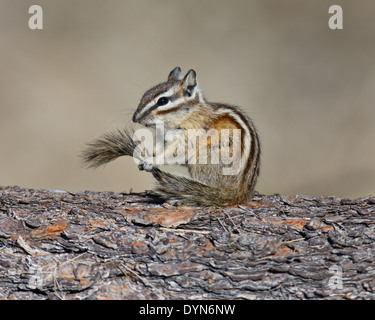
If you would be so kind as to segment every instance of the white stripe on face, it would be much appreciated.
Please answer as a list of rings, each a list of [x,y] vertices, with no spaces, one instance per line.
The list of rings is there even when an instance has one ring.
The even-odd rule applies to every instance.
[[[204,101],[203,100],[202,94],[198,85],[198,83],[194,88],[190,97],[184,96],[184,95],[175,100],[171,101],[169,101],[166,105],[160,106],[156,109],[159,111],[165,111],[173,108],[176,106],[182,104],[180,103],[185,103],[196,98],[196,94],[198,91],[199,99],[200,101]],[[179,91],[179,89],[172,90],[174,89],[172,88],[166,92],[159,95],[153,100],[153,104],[150,106],[147,105],[148,109],[155,105],[160,97],[168,97],[173,95]]]
[[[166,91],[161,93],[156,97],[144,106],[142,110],[140,111],[139,116],[143,115],[145,113],[150,109],[155,106],[158,100],[162,97],[167,97],[171,96],[175,93],[177,92],[177,88],[173,87]],[[165,106],[161,106],[161,107],[165,107],[169,105],[170,104],[170,100]]]
[[[148,113],[150,110],[156,106],[159,99],[163,97],[167,97],[168,98],[172,96],[177,96],[181,93],[181,89],[178,85],[171,88],[166,91],[162,92],[144,106],[137,114],[137,118],[142,118],[143,115]],[[157,111],[166,111],[184,103],[186,103],[190,100],[196,99],[196,95],[198,94],[198,100],[203,101],[202,93],[197,83],[193,90],[191,97],[184,96],[184,95],[176,99],[177,100],[170,101],[166,104],[161,106],[157,106]]]

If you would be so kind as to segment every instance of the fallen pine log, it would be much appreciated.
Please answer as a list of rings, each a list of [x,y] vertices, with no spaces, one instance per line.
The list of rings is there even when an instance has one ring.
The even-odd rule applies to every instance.
[[[333,197],[319,197],[271,195],[257,195],[246,205],[223,208],[177,207],[159,203],[148,194],[125,194],[110,192],[73,192],[54,190],[38,190],[15,187],[0,187],[0,299],[375,299],[375,197],[352,199]]]

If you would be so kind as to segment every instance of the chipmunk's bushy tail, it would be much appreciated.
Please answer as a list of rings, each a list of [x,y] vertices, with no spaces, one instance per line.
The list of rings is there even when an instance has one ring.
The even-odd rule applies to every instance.
[[[82,156],[83,161],[86,166],[96,168],[116,159],[121,156],[133,156],[133,153],[136,146],[135,142],[133,140],[130,132],[126,130],[119,130],[118,130],[104,134],[103,136],[99,138],[94,141],[87,144],[87,148],[83,151]]]
[[[233,188],[220,188],[207,185],[196,180],[180,176],[177,176],[154,167],[150,171],[158,182],[158,187],[152,192],[156,195],[173,204],[178,204],[198,206],[225,206],[243,203],[247,199],[242,199],[240,192]],[[126,130],[117,130],[105,134],[96,140],[88,144],[82,155],[85,166],[95,168],[101,166],[122,156],[135,156],[134,151],[137,146],[132,137],[132,133]]]
[[[247,199],[242,199],[241,194],[233,188],[220,188],[211,186],[189,178],[174,175],[170,173],[163,171],[158,168],[153,168],[151,171],[156,180],[158,180],[159,185],[155,191],[156,194],[161,197],[168,200],[169,203],[172,203],[196,206],[227,206],[246,202]]]

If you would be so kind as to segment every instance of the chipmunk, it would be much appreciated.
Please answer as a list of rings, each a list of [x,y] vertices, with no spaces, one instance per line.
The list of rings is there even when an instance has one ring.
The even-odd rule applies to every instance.
[[[236,106],[218,103],[207,102],[204,98],[196,77],[196,72],[191,69],[184,75],[179,67],[175,67],[169,74],[167,81],[159,84],[148,90],[143,96],[133,116],[132,122],[157,129],[162,125],[163,131],[168,135],[159,146],[163,157],[173,158],[179,150],[186,158],[178,163],[187,167],[190,174],[189,178],[167,172],[159,165],[140,156],[140,152],[136,152],[139,145],[134,137],[134,133],[127,130],[118,130],[107,134],[89,144],[83,155],[84,162],[90,167],[97,167],[107,163],[121,156],[134,156],[140,160],[139,169],[151,172],[158,182],[158,186],[153,192],[168,203],[201,206],[226,206],[238,204],[244,204],[251,199],[260,169],[260,144],[257,132],[250,118]],[[228,163],[228,159],[232,160],[232,174]],[[202,155],[206,155],[205,161],[198,161]],[[199,145],[195,143],[198,136]],[[191,132],[195,134],[192,139]],[[199,140],[203,135],[205,139]]]

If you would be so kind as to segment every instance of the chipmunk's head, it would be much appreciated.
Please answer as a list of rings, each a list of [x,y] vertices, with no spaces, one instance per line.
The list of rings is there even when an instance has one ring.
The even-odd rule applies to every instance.
[[[169,74],[167,81],[159,84],[147,91],[143,96],[136,111],[133,116],[133,122],[139,123],[148,126],[154,126],[159,123],[163,123],[172,128],[177,128],[179,123],[180,123],[187,119],[193,108],[205,100],[204,99],[198,84],[195,71],[191,69],[185,76],[182,73],[180,68],[176,66]]]

